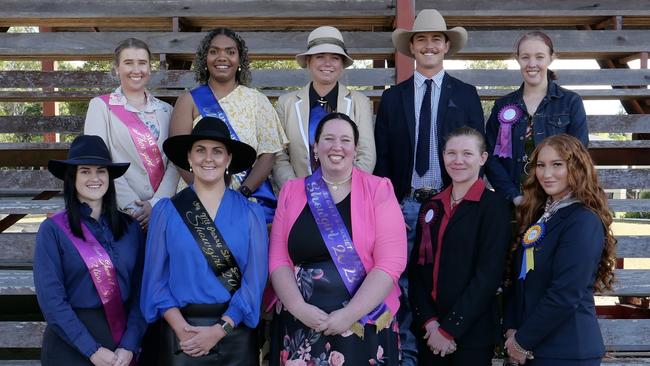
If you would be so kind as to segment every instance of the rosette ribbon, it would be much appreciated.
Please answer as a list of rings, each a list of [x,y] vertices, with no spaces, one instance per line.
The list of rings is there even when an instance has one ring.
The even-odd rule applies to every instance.
[[[537,244],[541,241],[544,235],[545,231],[545,227],[544,223],[536,223],[527,229],[523,236],[522,241],[522,246],[524,249],[524,253],[522,256],[522,261],[520,273],[518,279],[525,279],[526,275],[529,271],[534,270],[534,249]]]
[[[498,114],[498,121],[500,122],[500,126],[495,145],[494,155],[499,157],[508,158],[512,158],[512,125],[522,117],[523,113],[520,107],[515,104],[508,104],[501,108]]]

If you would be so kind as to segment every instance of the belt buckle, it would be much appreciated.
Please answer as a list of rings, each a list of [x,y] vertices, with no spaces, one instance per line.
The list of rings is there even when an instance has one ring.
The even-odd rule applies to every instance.
[[[430,198],[434,196],[437,192],[435,189],[429,188],[420,188],[415,190],[414,189],[413,196],[417,202],[422,203],[426,201]]]

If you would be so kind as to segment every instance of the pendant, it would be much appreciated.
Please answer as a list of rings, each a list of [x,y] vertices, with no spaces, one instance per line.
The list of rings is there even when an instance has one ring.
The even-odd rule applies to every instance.
[[[335,191],[339,190],[338,189],[338,185],[332,185],[332,189]]]

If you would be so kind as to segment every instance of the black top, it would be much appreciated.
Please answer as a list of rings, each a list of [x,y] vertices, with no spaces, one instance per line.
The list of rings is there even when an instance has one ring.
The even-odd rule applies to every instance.
[[[317,105],[321,105],[327,112],[333,112],[337,110],[338,91],[339,87],[337,82],[333,89],[328,93],[322,97],[317,93],[313,86],[313,83],[310,83],[309,91],[310,109]],[[325,101],[325,103],[322,102]]]
[[[288,241],[288,249],[291,259],[295,265],[300,265],[306,263],[322,262],[332,260],[307,203],[305,206],[293,226],[289,234]],[[352,234],[351,225],[351,216],[350,193],[343,200],[336,205],[339,212],[350,235]]]

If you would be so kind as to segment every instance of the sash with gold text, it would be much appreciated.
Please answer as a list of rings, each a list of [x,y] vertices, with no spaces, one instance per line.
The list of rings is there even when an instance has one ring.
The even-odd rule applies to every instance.
[[[232,253],[228,247],[222,235],[207,211],[192,188],[187,187],[173,197],[171,201],[198,245],[201,251],[215,275],[222,284],[231,295],[239,289],[241,285],[241,272]]]
[[[148,175],[150,183],[154,192],[158,189],[164,175],[164,165],[161,153],[155,138],[149,129],[134,112],[128,111],[121,105],[109,105],[110,94],[99,96],[106,104],[111,112],[115,114],[121,122],[125,124],[129,132],[137,152]]]
[[[97,240],[83,222],[81,222],[81,228],[85,240],[78,237],[73,234],[70,228],[67,213],[64,211],[58,213],[51,217],[54,223],[59,226],[78,251],[88,270],[104,309],[113,340],[117,346],[118,345],[126,328],[126,315],[117,276],[117,272],[108,254],[104,248]]]

